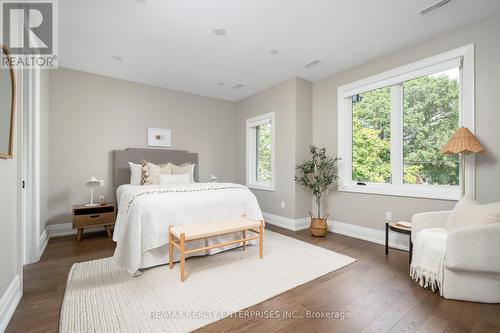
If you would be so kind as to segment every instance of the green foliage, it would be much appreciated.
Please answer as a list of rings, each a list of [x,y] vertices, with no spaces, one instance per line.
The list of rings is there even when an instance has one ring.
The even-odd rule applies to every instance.
[[[431,75],[408,81],[403,84],[403,157],[404,169],[403,182],[412,184],[421,183],[445,185],[458,185],[458,157],[441,154],[440,149],[458,127],[459,105],[459,89],[458,82],[445,75]],[[390,88],[383,88],[361,94],[361,101],[353,102],[353,180],[383,183],[391,181],[390,162],[390,115],[391,105]]]
[[[453,134],[458,127],[459,107],[459,89],[458,82],[443,75],[441,76],[427,76],[405,82],[403,87],[404,91],[403,140],[404,175],[406,183],[414,183],[425,182],[429,184],[450,185],[458,185],[459,179],[458,156],[445,155],[440,152],[441,148]]]
[[[373,182],[381,183],[390,182],[391,173],[390,156],[390,107],[391,103],[390,96],[390,88],[382,88],[362,94],[359,102],[353,103],[353,165],[352,176],[354,181]]]
[[[310,146],[310,151],[312,155],[311,159],[296,167],[296,173],[295,180],[296,182],[312,192],[316,200],[318,208],[318,218],[320,215],[320,200],[323,194],[334,181],[338,179],[337,170],[337,164],[338,158],[333,158],[326,155],[326,148],[319,148],[315,146]]]
[[[272,177],[272,170],[271,166],[272,160],[272,131],[271,124],[262,124],[257,127],[257,136],[256,134],[257,142],[257,177],[256,177],[258,181],[270,182]]]

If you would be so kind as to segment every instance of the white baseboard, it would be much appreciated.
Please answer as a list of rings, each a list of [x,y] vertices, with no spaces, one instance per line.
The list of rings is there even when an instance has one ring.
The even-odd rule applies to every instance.
[[[47,245],[50,238],[54,237],[58,237],[72,235],[76,234],[77,230],[72,228],[72,223],[63,223],[61,224],[57,224],[47,225],[44,231],[40,237],[40,243],[39,241],[40,246],[39,253],[40,259],[45,251]],[[94,232],[104,228],[105,227],[89,227],[84,229],[84,233],[90,232]]]
[[[47,234],[49,238],[54,237],[66,236],[71,235],[75,235],[78,231],[72,227],[72,223],[62,223],[60,224],[55,224],[47,225],[46,230],[47,230]],[[97,227],[87,227],[84,229],[84,233],[91,232],[99,231],[100,230],[104,230],[104,226],[99,226]]]
[[[328,220],[328,231],[372,242],[383,245],[385,244],[385,231],[376,229],[369,228],[343,222]],[[290,230],[297,231],[309,228],[310,218],[294,219],[268,213],[262,213],[266,223],[278,226]],[[53,237],[72,235],[76,234],[76,230],[72,228],[72,223],[70,223],[48,225],[46,229],[46,239]],[[389,237],[389,246],[407,251],[409,247],[409,237],[406,235],[390,232]],[[84,232],[96,232],[104,227],[95,227],[93,228],[85,228]],[[43,233],[40,241],[41,249],[44,242],[42,242]],[[43,250],[39,251],[42,255]],[[46,242],[43,248],[45,248]]]
[[[352,224],[329,220],[328,223],[328,230],[331,232],[340,234],[355,238],[356,238],[383,245],[385,245],[385,231],[381,230],[364,227]],[[409,236],[399,233],[389,232],[389,246],[395,248],[403,250],[409,250]]]
[[[297,219],[292,219],[268,213],[263,213],[263,215],[265,222],[274,225],[290,230],[295,231],[306,229],[309,227],[309,218]]]
[[[385,245],[385,231],[376,229],[369,228],[343,222],[328,220],[328,231],[339,234],[383,245]],[[310,219],[306,218],[296,220],[268,213],[263,213],[264,218],[266,223],[278,226],[289,230],[296,231],[307,229],[309,227]],[[389,246],[395,248],[403,250],[408,250],[409,246],[409,237],[406,235],[390,232],[389,237]]]
[[[41,258],[43,254],[48,243],[49,237],[47,232],[47,228],[46,227],[40,238],[39,245],[40,243],[39,253],[39,257]]]
[[[4,332],[9,324],[10,320],[16,309],[22,296],[21,288],[20,279],[19,275],[16,275],[5,292],[0,299],[0,332]]]
[[[55,224],[47,225],[47,232],[49,237],[57,237],[71,235],[76,234],[76,230],[72,230],[72,224],[70,223],[63,223],[59,224]]]

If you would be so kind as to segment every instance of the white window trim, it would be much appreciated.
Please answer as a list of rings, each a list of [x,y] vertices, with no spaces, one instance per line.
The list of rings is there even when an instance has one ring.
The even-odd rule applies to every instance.
[[[271,191],[275,191],[275,129],[275,112],[271,112],[250,118],[246,120],[246,186],[252,189]],[[262,182],[257,182],[254,177],[256,173],[255,166],[256,168],[256,154],[255,150],[256,148],[255,143],[256,141],[254,128],[259,125],[271,122],[272,142],[271,167],[271,176],[272,178],[270,183]]]
[[[461,59],[463,60],[460,80],[462,89],[461,94],[459,124],[468,128],[475,134],[474,116],[475,112],[474,53],[474,43],[465,46],[394,69],[339,87],[337,92],[338,128],[338,154],[341,159],[339,163],[339,178],[338,187],[339,191],[411,197],[451,200],[458,200],[460,196],[460,186],[421,185],[407,184],[402,184],[402,167],[399,163],[403,148],[396,138],[391,137],[391,156],[397,156],[391,160],[391,169],[393,178],[397,182],[389,184],[366,183],[366,185],[358,185],[352,179],[352,105],[347,97],[360,93],[388,86],[393,86],[408,80],[450,68]],[[470,154],[465,157],[466,183],[466,193],[475,197],[475,159],[474,154]],[[401,114],[395,114],[396,108],[392,107],[391,116],[391,133],[398,133],[402,124]],[[392,103],[398,103],[398,99],[402,98],[400,89],[391,88]]]

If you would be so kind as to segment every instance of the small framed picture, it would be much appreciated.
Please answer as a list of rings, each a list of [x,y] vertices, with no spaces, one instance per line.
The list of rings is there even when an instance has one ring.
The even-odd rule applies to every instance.
[[[148,145],[151,146],[166,147],[170,147],[172,146],[171,137],[171,129],[152,128],[148,128]]]

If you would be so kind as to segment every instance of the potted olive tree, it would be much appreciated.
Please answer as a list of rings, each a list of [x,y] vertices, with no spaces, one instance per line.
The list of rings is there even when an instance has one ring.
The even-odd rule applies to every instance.
[[[328,188],[330,186],[338,179],[337,170],[337,163],[339,159],[330,157],[326,155],[326,149],[314,146],[310,146],[310,151],[312,155],[311,159],[296,167],[296,172],[295,181],[306,189],[311,191],[315,199],[317,206],[317,215],[315,218],[310,211],[309,214],[311,218],[310,229],[312,236],[326,236],[327,232],[327,223],[328,213],[321,217],[320,204],[322,196]]]

